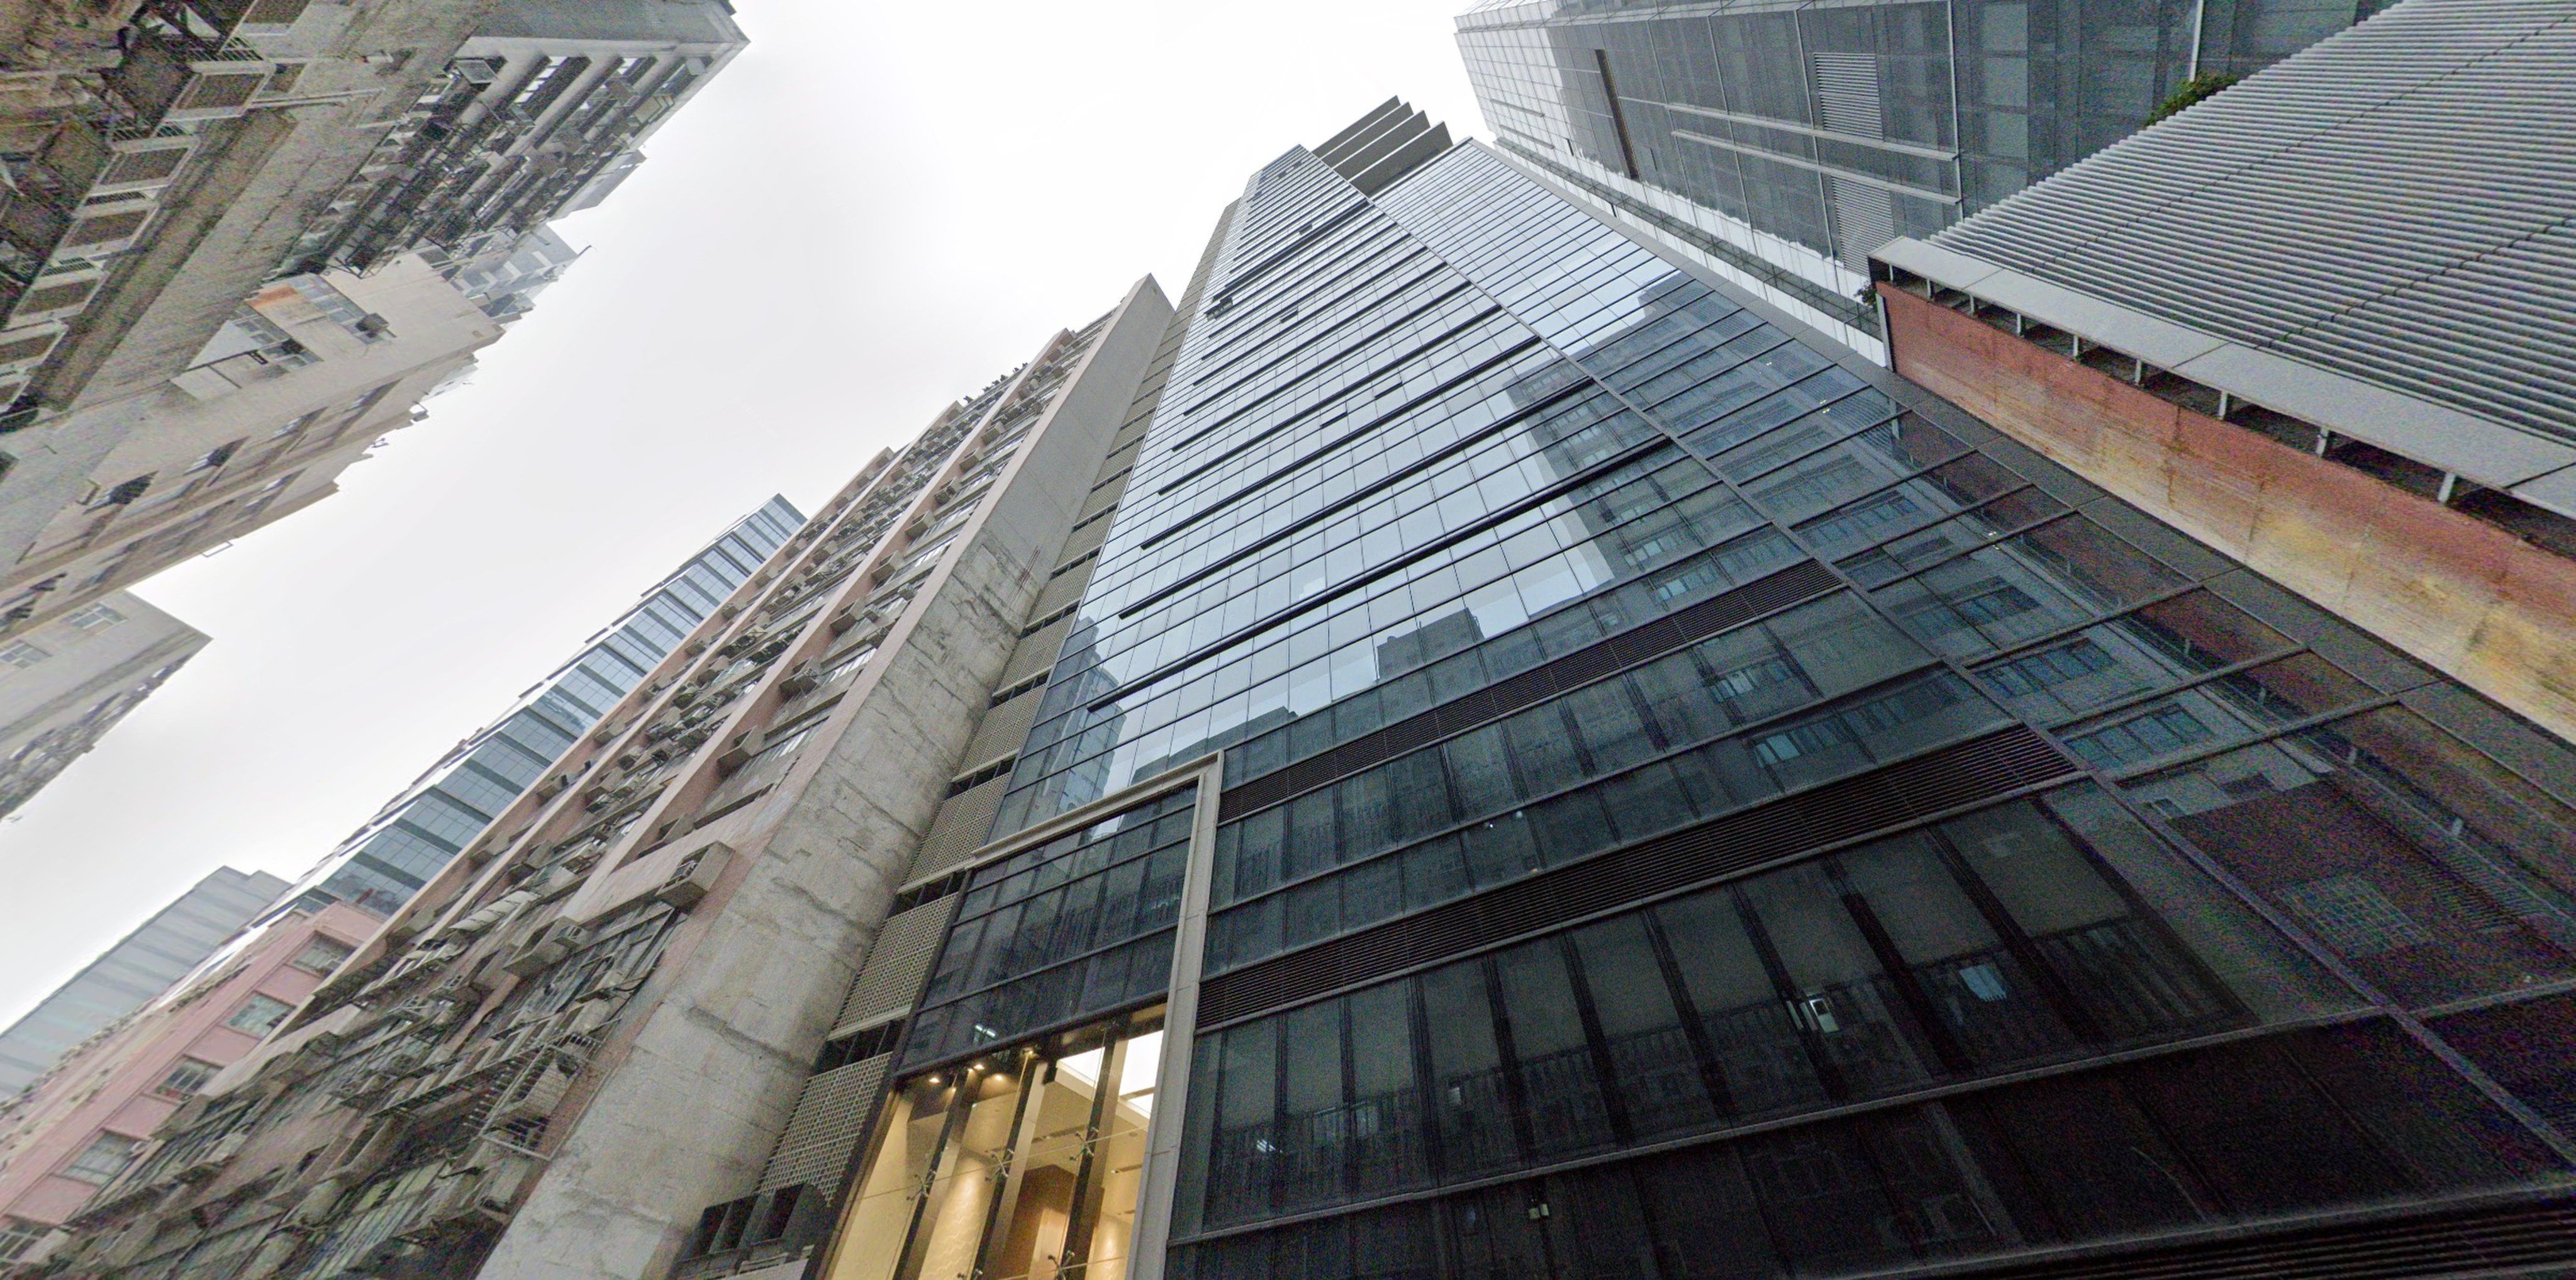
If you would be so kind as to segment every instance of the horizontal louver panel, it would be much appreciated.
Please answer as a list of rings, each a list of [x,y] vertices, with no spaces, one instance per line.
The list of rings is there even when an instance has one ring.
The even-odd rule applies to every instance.
[[[1949,1269],[1933,1273],[1945,1280],[2429,1280],[2435,1277],[2554,1277],[2576,1274],[2576,1206],[2563,1203],[2522,1205],[2292,1230],[2058,1261]]]

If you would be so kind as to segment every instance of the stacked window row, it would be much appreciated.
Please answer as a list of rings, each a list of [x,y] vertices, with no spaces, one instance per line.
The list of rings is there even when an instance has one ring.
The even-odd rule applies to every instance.
[[[973,871],[922,1001],[906,1063],[930,1061],[1164,990],[1188,854],[1196,788],[1188,787]]]
[[[1938,1262],[2160,1232],[2246,1223],[2524,1185],[2559,1173],[2555,1162],[2431,1055],[2382,1022],[2199,1049],[1615,1163],[1589,1165],[1427,1201],[1356,1212],[1178,1247],[1172,1273],[1187,1280],[1489,1280],[1493,1277],[1618,1277],[1622,1280],[1763,1280],[1886,1272]]]
[[[1846,594],[1730,632],[1221,827],[1212,904],[1242,903],[1211,920],[1210,968],[1224,968],[1714,816],[2001,725],[2003,714],[1952,675],[1923,669],[1928,656]],[[1846,694],[1855,695],[1822,711],[1796,713]]]
[[[1205,1175],[1182,1210],[1212,1229],[1918,1089],[2279,1020],[2313,1018],[2358,1005],[2316,964],[2086,785],[1789,866],[1505,950],[1202,1036],[1194,1049],[1195,1099],[1187,1163]]]
[[[1343,592],[1217,655],[1225,664],[1161,694],[1158,685],[1096,712],[1074,705],[1034,729],[1014,782],[1024,793],[1005,802],[1005,830],[1021,811],[1048,812],[1067,772],[1110,753],[1104,786],[1123,785],[1140,763],[1233,744],[1249,729],[1319,710],[1484,637],[1512,632],[1533,616],[1643,575],[1654,575],[1658,611],[1771,572],[1797,559],[1797,552],[1698,468],[1666,448],[1581,483],[1425,558],[1378,575],[1361,591]],[[1572,412],[1532,424],[1555,437],[1547,456],[1573,476],[1658,438],[1630,414],[1594,420]],[[1106,692],[1079,676],[1059,684],[1049,697],[1071,703]],[[1421,621],[1464,613],[1450,628],[1468,633],[1443,641]],[[1365,540],[1346,548],[1356,577],[1373,558]],[[1219,615],[1198,620],[1211,632],[1222,626]]]

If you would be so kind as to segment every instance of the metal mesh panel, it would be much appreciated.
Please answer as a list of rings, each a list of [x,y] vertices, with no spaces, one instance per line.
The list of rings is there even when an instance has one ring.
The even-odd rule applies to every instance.
[[[917,879],[957,865],[986,841],[1009,778],[998,777],[947,800],[936,816],[916,858],[911,879]]]
[[[1121,474],[1117,479],[1094,489],[1087,497],[1076,520],[1086,519],[1118,503],[1122,497],[1129,478]]]
[[[875,1109],[893,1058],[885,1054],[811,1077],[806,1083],[787,1126],[763,1171],[757,1190],[760,1194],[795,1185],[836,1186]]]
[[[1038,632],[1022,639],[995,687],[1007,688],[1051,666],[1058,655],[1066,635],[1072,624],[1072,618],[1061,619]]]
[[[942,938],[960,899],[954,894],[891,917],[881,929],[839,1012],[831,1038],[837,1038],[861,1026],[907,1009],[927,978]]]
[[[1109,527],[1115,520],[1101,520],[1075,531],[1068,540],[1058,560],[1059,564],[1068,562],[1097,549],[1104,542]]]
[[[1030,613],[1033,618],[1047,617],[1076,601],[1087,586],[1097,560],[1076,566],[1054,576],[1042,590]]]
[[[1000,757],[1016,752],[1025,741],[1038,704],[1042,701],[1039,690],[1032,690],[988,710],[960,761],[962,770],[974,770]]]

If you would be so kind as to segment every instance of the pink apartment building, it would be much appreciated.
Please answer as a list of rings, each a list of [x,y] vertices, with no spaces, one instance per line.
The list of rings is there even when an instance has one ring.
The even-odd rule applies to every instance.
[[[0,1105],[0,1269],[34,1259],[47,1250],[48,1237],[129,1164],[154,1129],[227,1066],[244,1057],[382,922],[352,907],[333,903],[314,912],[293,914],[211,960],[160,999],[102,1031],[16,1098]]]

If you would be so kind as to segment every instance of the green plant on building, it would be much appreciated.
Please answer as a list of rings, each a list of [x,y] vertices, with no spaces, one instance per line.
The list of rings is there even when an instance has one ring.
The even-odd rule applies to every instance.
[[[2217,73],[2198,76],[2185,83],[2151,112],[2147,123],[2152,124],[2160,122],[2235,85],[2243,78],[2233,74]]]

